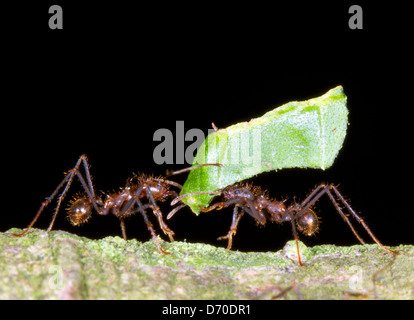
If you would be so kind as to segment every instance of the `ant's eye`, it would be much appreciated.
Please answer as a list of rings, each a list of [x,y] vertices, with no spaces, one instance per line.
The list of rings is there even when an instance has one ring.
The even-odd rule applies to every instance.
[[[159,193],[162,189],[162,185],[158,184],[156,185],[150,186],[149,188],[152,193]]]
[[[237,189],[234,189],[234,194],[238,196],[246,196],[246,190],[244,189],[240,189],[241,188]]]

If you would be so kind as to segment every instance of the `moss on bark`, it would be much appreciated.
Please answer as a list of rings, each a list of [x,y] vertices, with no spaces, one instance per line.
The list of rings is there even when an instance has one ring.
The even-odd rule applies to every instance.
[[[33,228],[25,237],[12,238],[10,233],[17,233],[20,229],[12,229],[0,235],[0,299],[272,299],[276,298],[289,299],[414,299],[414,245],[403,245],[392,248],[401,252],[397,257],[382,250],[376,245],[341,247],[330,245],[307,247],[301,243],[301,251],[305,266],[301,267],[297,265],[294,242],[290,240],[282,250],[275,252],[240,252],[198,243],[176,242],[171,243],[160,240],[163,246],[172,255],[162,255],[157,249],[153,241],[142,243],[135,240],[125,241],[118,237],[109,237],[99,240],[92,240],[61,231],[47,232]]]

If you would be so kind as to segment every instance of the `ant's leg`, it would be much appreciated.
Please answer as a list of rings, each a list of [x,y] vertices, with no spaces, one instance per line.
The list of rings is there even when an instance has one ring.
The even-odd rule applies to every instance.
[[[314,189],[311,193],[301,204],[302,210],[296,214],[299,216],[304,212],[305,212],[312,206],[316,203],[323,194],[327,193],[331,201],[340,215],[348,225],[351,230],[355,236],[360,242],[361,244],[365,245],[365,243],[361,237],[359,236],[348,217],[344,214],[342,210],[339,206],[337,202],[332,195],[329,189],[333,187],[333,184],[325,185],[326,184],[321,184]]]
[[[135,203],[137,203],[139,196],[141,193],[143,189],[142,185],[141,187],[139,187],[129,201],[124,205],[123,206],[121,211],[116,213],[115,215],[118,217],[123,217],[125,213],[127,213],[129,209],[131,209]]]
[[[52,220],[47,230],[49,232],[52,228],[61,204],[73,180],[74,175],[77,175],[85,191],[93,203],[94,207],[97,211],[99,210],[96,204],[95,199],[95,194],[93,188],[90,174],[88,168],[87,158],[86,155],[82,155],[77,161],[75,167],[65,174],[65,176],[53,192],[42,204],[34,218],[26,229],[22,233],[18,234],[13,234],[13,236],[18,237],[25,235],[33,226],[43,211],[50,203],[56,196],[61,188],[66,184],[65,188],[58,198],[58,202],[54,212]],[[85,170],[88,182],[85,181],[79,171],[79,166],[83,163]]]
[[[72,174],[71,175],[66,186],[64,190],[58,199],[58,203],[56,208],[51,222],[47,230],[49,232],[52,228],[54,223],[61,204],[73,180],[73,175],[77,176],[83,188],[90,200],[95,210],[96,210],[99,214],[100,210],[97,205],[95,195],[94,189],[92,183],[92,179],[89,170],[89,166],[87,160],[87,155],[82,155],[78,160],[74,168],[68,172]],[[83,165],[87,182],[86,182],[81,173],[79,169],[81,162]]]
[[[87,160],[87,156],[84,154],[85,155],[81,155],[80,159],[82,162],[86,176],[87,184],[89,188],[84,188],[86,192],[90,191],[90,194],[88,194],[89,197],[95,199],[95,194],[92,181],[92,177],[89,171],[89,167],[90,167]],[[84,185],[84,182],[81,181],[83,185]],[[100,211],[96,209],[98,208],[94,208],[98,211]],[[77,168],[76,165],[75,168]]]
[[[174,240],[173,235],[175,234],[166,224],[163,219],[162,213],[160,209],[157,205],[155,201],[151,191],[149,189],[145,189],[145,190],[150,201],[151,202],[153,211],[157,218],[159,222],[159,224],[164,234],[168,235],[169,238],[172,243]]]
[[[142,215],[147,226],[158,249],[161,253],[166,255],[171,253],[164,250],[161,246],[159,242],[156,234],[154,229],[145,212],[145,210],[140,200],[138,199],[137,198],[137,202],[139,209],[139,210]]]
[[[264,216],[262,212],[258,212],[255,206],[251,200],[247,199],[247,203],[251,212],[249,214],[254,218],[262,225],[263,225],[266,223],[266,219]]]
[[[396,254],[397,254],[397,252],[386,247],[378,240],[366,224],[362,218],[358,216],[338,190],[332,183],[329,187],[329,188],[333,190],[337,196],[346,207],[348,210],[354,217],[364,228],[374,241],[383,249],[391,253]],[[331,200],[334,204],[338,211],[339,206],[337,204],[335,205],[336,202],[330,191],[328,191],[328,195],[329,195]]]
[[[64,184],[69,180],[73,179],[73,172],[68,172],[70,173],[66,174],[64,178],[57,187],[52,194],[48,197],[46,199],[42,204],[34,218],[26,229],[22,232],[18,234],[12,234],[12,236],[17,237],[23,236],[24,235],[32,228],[34,224],[37,220],[44,209],[55,197]]]
[[[126,242],[127,239],[125,225],[124,219],[122,217],[118,218],[120,219],[120,223],[123,237]]]
[[[298,241],[299,239],[296,228],[294,214],[293,216],[293,212],[290,212],[288,213],[289,215],[292,227],[292,232],[295,240],[297,252],[299,266],[303,266],[303,264],[301,260],[300,254],[299,245]]]
[[[238,224],[240,220],[244,214],[244,210],[242,209],[239,213],[239,207],[237,204],[234,208],[232,220],[232,223],[229,231],[227,235],[219,237],[217,240],[221,240],[228,239],[228,244],[227,249],[230,250],[232,246],[232,241],[233,237],[236,233]]]
[[[337,187],[332,184],[326,185],[321,183],[302,203],[303,207],[301,211],[296,215],[299,215],[307,210],[326,192],[337,211],[346,222],[358,240],[363,244],[365,243],[355,230],[347,216],[343,212],[332,193],[331,190],[333,190],[336,195],[341,201],[356,220],[360,223],[375,242],[382,248],[387,251],[395,254],[396,252],[382,245],[369,228],[361,217],[359,217],[344,198],[340,193],[337,188]]]
[[[233,204],[236,204],[245,198],[236,198],[227,201],[221,202],[216,203],[209,207],[205,208],[203,208],[199,206],[200,211],[205,212],[209,212],[215,209],[220,210]]]
[[[126,230],[124,216],[115,211],[115,216],[117,216],[120,220],[120,224],[123,237],[126,242],[127,239]],[[139,211],[140,211],[139,209],[135,209],[135,210],[129,213],[128,215],[130,215],[134,214]],[[151,207],[151,206],[147,204],[143,206],[143,210],[145,210],[149,207]]]
[[[306,198],[306,199],[302,201],[301,206],[303,207],[308,204],[311,200],[311,203],[307,208],[311,207],[323,194],[324,193],[318,193],[321,189],[325,189],[326,187],[326,185],[322,183],[315,188],[313,190]]]

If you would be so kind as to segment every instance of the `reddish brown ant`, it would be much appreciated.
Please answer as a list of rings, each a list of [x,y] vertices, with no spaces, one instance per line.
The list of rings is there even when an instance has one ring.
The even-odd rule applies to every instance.
[[[151,208],[158,220],[161,230],[169,237],[170,241],[174,241],[173,237],[174,233],[166,224],[163,219],[162,213],[156,201],[164,201],[170,197],[177,197],[177,193],[169,187],[174,186],[178,188],[183,188],[180,184],[166,179],[162,177],[147,176],[143,174],[134,176],[133,178],[128,179],[126,186],[118,192],[107,194],[105,200],[96,196],[94,189],[86,155],[81,155],[77,161],[75,166],[65,174],[65,176],[50,196],[43,202],[34,218],[26,229],[19,234],[13,234],[13,236],[18,237],[25,235],[32,227],[43,211],[52,201],[58,194],[60,190],[64,187],[62,193],[58,196],[57,205],[54,212],[52,220],[47,230],[49,232],[52,228],[62,202],[68,191],[76,175],[86,194],[77,197],[71,201],[70,205],[67,209],[67,216],[70,223],[76,227],[88,221],[92,214],[92,208],[100,215],[106,215],[110,212],[119,218],[123,237],[126,241],[127,240],[124,219],[140,211],[148,228],[159,250],[164,254],[170,254],[163,250],[157,239],[157,235],[146,213],[146,209]],[[205,164],[191,167],[172,173],[175,174],[180,173],[198,168],[207,165],[222,166],[218,164]],[[84,175],[80,170],[81,164],[84,169]],[[181,209],[184,205],[179,205],[175,210]],[[148,203],[143,203],[142,199],[147,199]]]
[[[361,244],[366,244],[355,230],[347,216],[342,210],[339,205],[337,200],[338,198],[350,213],[363,227],[374,241],[383,249],[391,253],[396,254],[396,252],[382,245],[369,228],[364,221],[351,207],[338,190],[336,185],[322,183],[315,188],[301,203],[294,203],[286,207],[283,200],[282,202],[269,198],[268,194],[259,187],[248,184],[235,184],[215,192],[195,192],[182,195],[174,199],[171,204],[172,206],[185,197],[198,194],[221,194],[225,201],[218,202],[206,208],[199,207],[201,211],[206,212],[216,209],[221,209],[233,205],[234,207],[231,227],[228,234],[217,239],[228,239],[228,244],[227,249],[231,249],[233,237],[236,233],[238,224],[245,212],[256,220],[257,224],[264,225],[267,221],[279,223],[287,222],[291,222],[293,236],[296,241],[296,245],[299,265],[303,265],[300,255],[298,241],[299,238],[297,230],[309,236],[315,234],[319,228],[319,218],[311,208],[322,195],[327,194],[339,214],[345,221]],[[175,212],[173,211],[167,216],[167,220],[171,218]]]

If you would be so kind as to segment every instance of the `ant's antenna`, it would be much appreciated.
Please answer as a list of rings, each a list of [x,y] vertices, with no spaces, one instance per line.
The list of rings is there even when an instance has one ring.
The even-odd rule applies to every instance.
[[[171,172],[167,172],[167,176],[175,175],[179,174],[196,169],[200,168],[201,167],[208,166],[212,166],[223,167],[223,165],[218,163],[214,163],[210,164],[208,163],[204,163],[206,164],[201,164],[193,166],[179,170]]]

